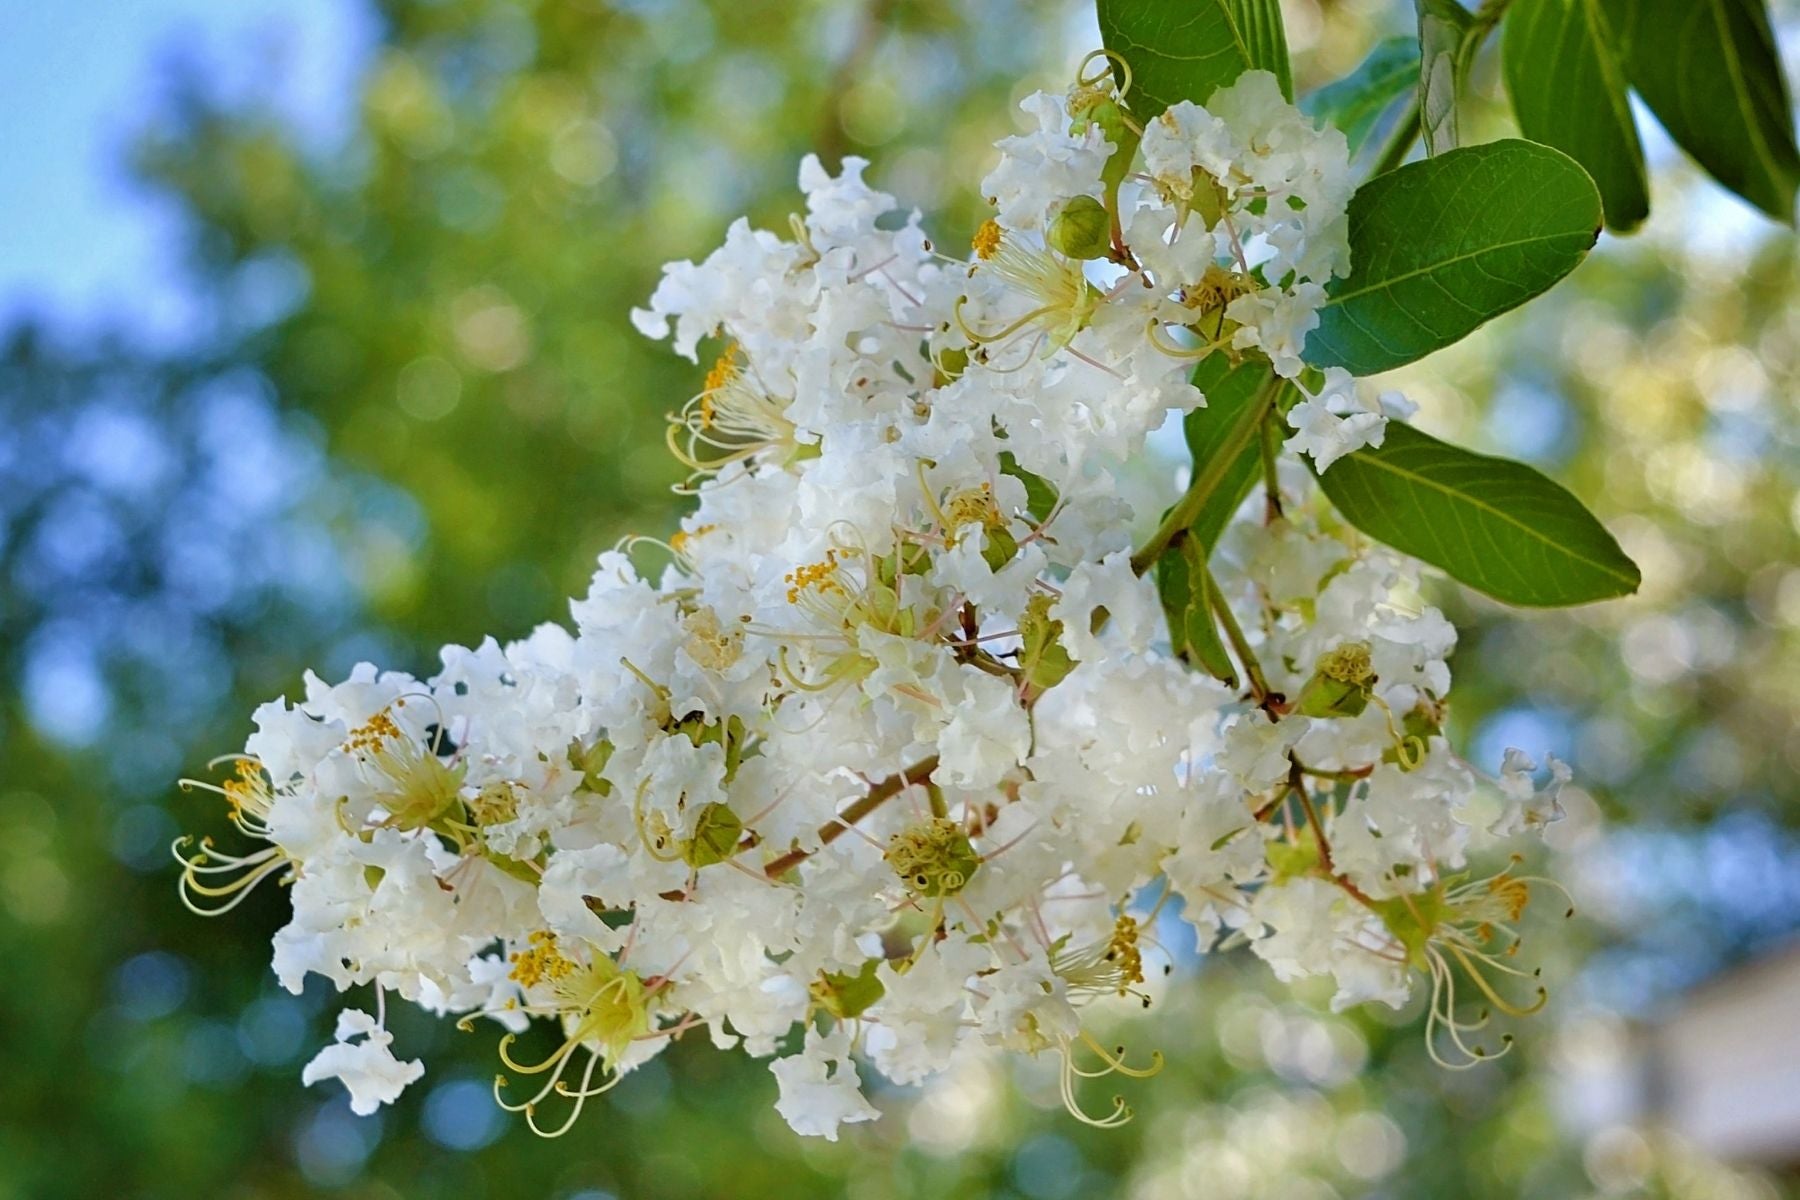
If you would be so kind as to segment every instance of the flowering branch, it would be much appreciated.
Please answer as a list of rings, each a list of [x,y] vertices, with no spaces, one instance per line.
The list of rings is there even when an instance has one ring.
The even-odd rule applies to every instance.
[[[1152,111],[1157,87],[1132,90],[1130,64],[1112,50],[1069,94],[1028,97],[1034,129],[1000,143],[1000,163],[979,187],[996,207],[957,266],[847,159],[835,177],[809,157],[791,240],[738,222],[704,262],[673,263],[635,324],[696,362],[701,342],[724,344],[696,394],[673,410],[669,438],[694,501],[658,578],[641,577],[625,549],[603,555],[570,631],[544,625],[523,642],[443,651],[444,671],[424,681],[362,665],[335,687],[309,677],[303,702],[265,705],[233,778],[212,786],[253,852],[178,842],[183,896],[206,912],[226,910],[271,875],[288,884],[300,938],[277,937],[277,973],[297,993],[315,972],[342,989],[371,982],[509,1025],[544,1017],[565,1035],[547,1059],[520,1063],[503,1037],[500,1062],[535,1089],[497,1100],[552,1137],[679,1031],[707,1022],[773,1062],[781,1114],[802,1134],[873,1118],[852,1053],[904,1083],[945,1068],[967,1042],[1063,1057],[1063,1099],[1076,1119],[1110,1127],[1130,1111],[1084,1112],[1076,1080],[1153,1075],[1083,1031],[1083,1006],[1119,997],[1145,1004],[1142,894],[1245,907],[1247,940],[1282,977],[1333,974],[1342,1001],[1405,999],[1414,972],[1472,960],[1468,938],[1430,960],[1390,950],[1401,901],[1435,886],[1435,861],[1462,853],[1473,783],[1439,735],[1453,630],[1417,597],[1417,568],[1336,520],[1303,474],[1280,496],[1278,454],[1306,451],[1317,467],[1400,438],[1342,367],[1310,372],[1299,352],[1323,321],[1363,321],[1326,303],[1350,268],[1352,180],[1347,140],[1293,109],[1276,74],[1258,69]],[[1116,531],[1136,518],[1126,480],[1150,433],[1177,412],[1213,422],[1191,483],[1140,549],[1122,554]],[[305,1078],[339,1078],[370,1106],[392,1100],[417,1072],[391,1055],[383,1033],[317,1058]],[[1361,781],[1325,827],[1293,745]],[[1556,811],[1519,761],[1505,786],[1514,829]],[[1238,515],[1223,488],[1259,459],[1274,521]],[[880,864],[794,847],[791,830],[815,828],[820,848],[855,831],[882,848]],[[849,800],[809,783],[925,754]],[[1211,567],[1198,523],[1227,516],[1246,553]],[[1286,838],[1236,838],[1250,810],[1281,815]],[[1269,721],[1194,671],[1239,677]],[[472,888],[505,889],[508,904],[465,903]],[[1170,326],[1211,331],[1197,347],[1167,337]],[[1259,597],[1242,625],[1225,595]],[[1288,409],[1280,389],[1305,377],[1304,400]],[[994,860],[1028,837],[993,888]],[[1202,787],[1191,752],[1212,742]],[[918,786],[927,804],[883,807]]]

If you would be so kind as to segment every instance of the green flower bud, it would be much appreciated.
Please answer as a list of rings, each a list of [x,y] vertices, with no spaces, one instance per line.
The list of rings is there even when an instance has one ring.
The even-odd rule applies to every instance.
[[[1098,128],[1109,143],[1115,146],[1124,145],[1126,135],[1126,126],[1123,112],[1115,99],[1105,91],[1095,88],[1078,90],[1069,97],[1069,110],[1071,114],[1070,132],[1078,136],[1083,134],[1091,127]]]
[[[1097,259],[1106,257],[1111,248],[1111,217],[1103,204],[1093,196],[1079,195],[1066,202],[1050,223],[1046,240],[1052,248],[1072,259]]]

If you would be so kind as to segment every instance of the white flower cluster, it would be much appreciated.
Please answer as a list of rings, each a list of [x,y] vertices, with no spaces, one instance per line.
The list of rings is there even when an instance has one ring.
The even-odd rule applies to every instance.
[[[191,905],[227,909],[269,876],[289,883],[294,917],[274,938],[275,974],[293,991],[311,974],[504,1028],[497,1098],[549,1134],[568,1129],[582,1105],[689,1030],[773,1062],[781,1114],[801,1133],[824,1135],[877,1115],[861,1094],[860,1063],[901,1084],[926,1079],[978,1045],[1060,1055],[1070,1111],[1106,1125],[1128,1113],[1083,1114],[1078,1079],[1150,1073],[1086,1030],[1085,1006],[1113,998],[1144,1004],[1161,954],[1150,930],[1171,897],[1208,944],[1245,941],[1282,977],[1335,976],[1339,1003],[1403,1000],[1413,973],[1431,982],[1436,1039],[1469,1057],[1453,969],[1491,999],[1529,880],[1459,877],[1478,782],[1440,736],[1454,630],[1417,596],[1411,566],[1340,531],[1293,462],[1281,485],[1287,516],[1265,522],[1260,499],[1247,504],[1213,561],[1249,696],[1172,654],[1156,587],[1133,556],[1120,473],[1154,427],[1205,400],[1188,381],[1195,360],[1219,352],[1306,382],[1298,353],[1330,277],[1347,269],[1343,212],[1350,188],[1343,137],[1314,129],[1259,72],[1199,105],[1179,104],[1141,131],[1146,174],[1108,185],[1120,98],[1093,81],[1024,102],[1038,128],[1006,142],[985,186],[1000,214],[977,234],[972,261],[946,259],[848,160],[835,178],[809,158],[799,172],[807,209],[787,240],[739,221],[705,262],[671,264],[637,326],[689,358],[716,339],[719,357],[670,429],[697,504],[674,538],[605,554],[569,630],[548,624],[518,644],[444,649],[442,671],[426,681],[364,665],[335,686],[309,675],[303,700],[266,704],[222,794],[240,831],[269,844],[245,856],[177,844]],[[361,1112],[393,1099],[422,1069],[396,1060],[381,1022],[350,1009],[304,1079],[341,1078]],[[1320,456],[1379,437],[1380,413],[1312,399],[1295,441]],[[1498,832],[1543,823],[1556,803],[1512,760]],[[533,1016],[557,1030],[537,1054],[514,1049]]]

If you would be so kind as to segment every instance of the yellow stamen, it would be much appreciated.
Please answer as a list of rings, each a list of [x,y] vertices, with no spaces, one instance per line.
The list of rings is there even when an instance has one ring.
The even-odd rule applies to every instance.
[[[977,230],[972,240],[972,248],[979,259],[984,260],[991,259],[1000,247],[1002,240],[1002,231],[996,220],[988,218]]]

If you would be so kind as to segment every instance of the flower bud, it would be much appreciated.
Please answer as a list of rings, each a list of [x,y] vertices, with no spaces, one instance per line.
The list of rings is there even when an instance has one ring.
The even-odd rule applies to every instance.
[[[1110,250],[1111,218],[1103,204],[1093,196],[1083,194],[1074,197],[1065,203],[1049,224],[1046,240],[1051,247],[1072,259],[1097,259],[1105,257]]]
[[[1069,97],[1068,106],[1071,117],[1070,132],[1078,136],[1085,134],[1090,127],[1098,128],[1108,142],[1117,147],[1125,145],[1126,129],[1124,115],[1118,103],[1109,92],[1100,88],[1076,89]]]

